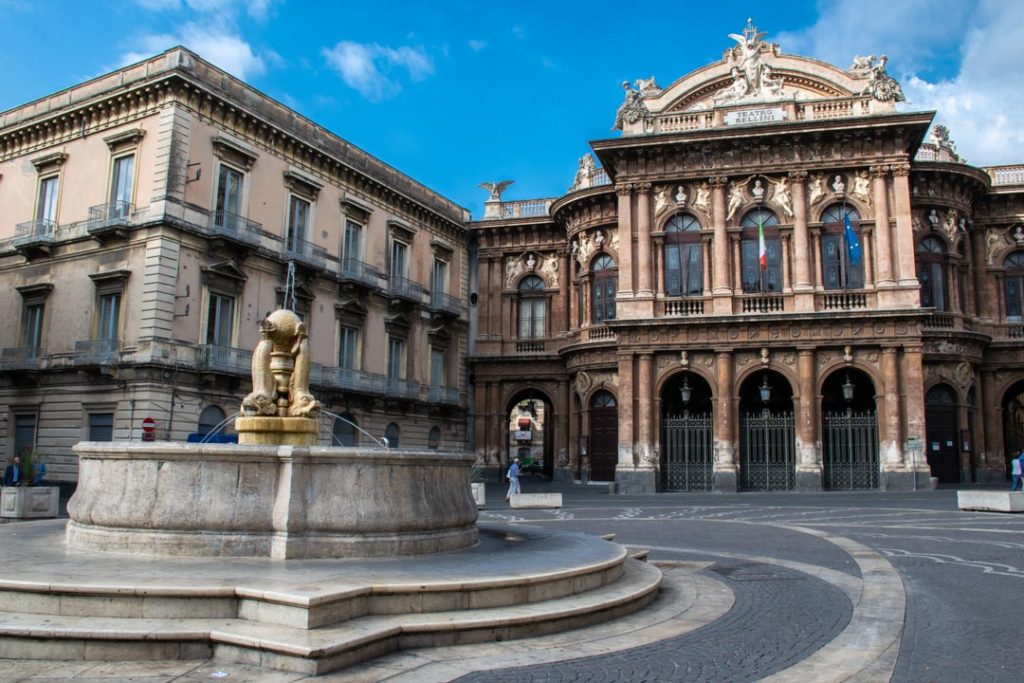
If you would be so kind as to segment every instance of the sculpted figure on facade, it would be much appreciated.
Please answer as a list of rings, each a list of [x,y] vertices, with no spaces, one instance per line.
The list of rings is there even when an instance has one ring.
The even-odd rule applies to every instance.
[[[729,190],[726,220],[732,220],[732,219],[744,201],[742,185],[739,181],[734,181],[729,183]]]
[[[679,185],[677,188],[676,193],[674,198],[676,203],[681,206],[685,206],[688,199],[685,189],[683,185]]]
[[[521,256],[511,256],[506,259],[505,267],[506,283],[507,288],[513,287],[516,281],[524,271],[524,265]]]
[[[557,255],[553,254],[545,257],[540,268],[540,272],[547,280],[550,287],[556,287],[558,283],[559,260]]]
[[[594,249],[594,244],[590,234],[581,234],[578,241],[578,247],[576,250],[576,257],[577,261],[580,265],[585,267],[589,261]]]
[[[824,182],[824,175],[821,173],[817,173],[810,176],[807,184],[808,190],[808,204],[813,205],[818,201],[823,198],[825,192],[823,188]]]
[[[832,185],[833,191],[837,194],[844,194],[845,192],[846,186],[842,176],[837,174],[834,178]]]
[[[1004,230],[992,228],[986,232],[986,260],[989,265],[995,265],[995,259],[1006,243],[1005,238],[1006,234]],[[1021,232],[1021,242],[1024,242],[1024,231],[1017,225],[1017,230]]]
[[[759,32],[753,24],[752,19],[748,19],[747,24],[742,34],[729,34],[729,37],[737,42],[739,51],[739,68],[746,85],[746,92],[753,92],[759,88],[761,81],[763,64],[761,58],[761,40],[767,33]]]
[[[751,194],[756,200],[760,201],[764,199],[765,191],[762,180],[759,178],[754,181],[754,185],[751,190]]]
[[[747,95],[749,91],[749,86],[738,67],[733,67],[731,71],[732,82],[719,96],[714,99],[715,105],[722,105],[731,103],[740,99]]]
[[[885,102],[901,102],[906,100],[901,87],[897,81],[886,73],[887,55],[881,55],[875,64],[873,58],[870,68],[869,82],[860,94],[869,95],[877,100]]]
[[[946,213],[943,228],[949,242],[953,244],[959,240],[958,221],[959,223],[959,212],[955,209],[949,209]]]
[[[940,222],[937,210],[932,208],[927,215],[927,219],[930,225],[932,230],[938,230]]]
[[[241,413],[247,416],[314,417],[320,412],[320,404],[309,391],[309,379],[311,364],[306,326],[292,310],[279,309],[270,314],[261,325],[262,338],[252,355],[252,377],[253,391],[242,400]]]
[[[857,72],[865,73],[871,70],[876,58],[875,55],[870,55],[866,56],[855,56],[852,64],[848,71]]]
[[[609,248],[617,254],[619,246],[619,236],[617,231],[613,231],[609,240]]]
[[[861,170],[854,176],[854,184],[852,194],[868,206],[871,206],[870,176],[868,170]]]
[[[670,204],[669,193],[671,189],[667,186],[657,186],[655,189],[655,215],[660,215],[663,211],[667,209]]]
[[[641,78],[634,81],[635,86],[643,96],[654,96],[659,94],[662,92],[662,88],[657,84],[654,75],[646,79]]]
[[[773,189],[773,193],[772,197],[774,201],[783,211],[789,217],[793,217],[794,213],[789,185],[789,178],[784,175],[772,181]]]
[[[710,202],[711,189],[709,183],[705,181],[700,184],[697,189],[695,198],[693,202],[693,206],[702,210],[709,215],[711,215]]]
[[[572,185],[569,190],[570,192],[591,187],[593,176],[596,170],[596,165],[592,155],[590,153],[586,153],[579,159],[577,171]]]
[[[1019,224],[1013,227],[1013,239],[1017,244],[1019,246],[1024,244],[1024,226]]]
[[[623,81],[622,86],[625,92],[624,100],[617,111],[615,120],[612,130],[623,130],[624,124],[633,124],[640,120],[648,117],[650,113],[643,101],[643,95],[640,90],[631,88],[628,81]]]

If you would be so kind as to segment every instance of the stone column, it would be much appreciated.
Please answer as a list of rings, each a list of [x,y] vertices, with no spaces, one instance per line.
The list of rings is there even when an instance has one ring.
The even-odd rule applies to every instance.
[[[735,492],[737,488],[737,469],[735,460],[736,446],[733,424],[733,355],[731,351],[721,351],[716,354],[716,374],[718,382],[716,394],[713,442],[714,456],[714,473],[713,490],[719,492]]]
[[[789,235],[782,235],[780,239],[782,251],[782,266],[783,274],[782,293],[792,293],[791,270],[790,261],[791,263],[790,240]]]
[[[654,469],[654,464],[652,395],[653,391],[653,355],[649,353],[643,353],[638,356],[639,381],[636,388],[637,404],[637,412],[636,419],[638,427],[638,441],[634,450],[637,455],[639,467],[643,469]]]
[[[617,301],[633,298],[633,273],[634,269],[632,255],[632,194],[633,186],[629,183],[616,185],[617,204],[617,218],[619,245],[618,249],[619,271],[617,296]]]
[[[733,262],[737,265],[733,272],[734,282],[733,290],[738,293],[742,293],[743,289],[742,274],[741,264],[742,264],[741,237],[737,235],[732,237]],[[731,305],[727,312],[731,314]]]
[[[571,303],[573,298],[573,289],[571,275],[571,258],[569,254],[565,252],[560,258],[559,286],[562,293],[563,299],[566,303],[564,307],[565,312],[564,319],[564,328],[567,332],[575,328],[572,322],[572,316],[574,312],[574,308]]]
[[[724,177],[716,177],[709,179],[712,190],[713,254],[714,258],[713,275],[714,314],[731,314],[732,308],[730,282],[729,245],[726,224],[726,187],[728,179]]]
[[[570,406],[570,398],[567,380],[558,380],[557,385],[557,397],[558,405],[556,409],[556,414],[565,417],[557,420],[558,424],[555,446],[555,467],[553,471],[554,481],[571,481],[573,478],[571,470],[570,451],[570,433],[572,421]]]
[[[916,439],[918,443],[924,444],[926,438],[924,393],[923,348],[919,343],[915,345],[903,345],[903,356],[901,365],[903,370],[902,385],[904,401],[904,440]],[[927,488],[930,484],[930,468],[922,452],[915,457],[916,462],[910,462],[910,454],[904,453],[903,464],[905,469],[918,479],[916,488]],[[914,488],[913,481],[909,481],[910,488]]]
[[[575,390],[572,383],[569,383],[568,402],[568,407],[567,414],[569,422],[567,431],[569,440],[568,450],[569,462],[568,466],[570,477],[575,478],[581,469],[582,462],[579,448],[580,438],[580,431],[579,414],[578,410]]]
[[[634,370],[634,354],[630,351],[620,351],[618,355],[618,393],[619,397],[618,412],[618,460],[615,477],[620,493],[634,494],[639,493],[653,493],[655,489],[654,472],[653,468],[643,469],[634,455],[634,445],[637,439],[634,430],[635,419],[634,404],[638,382]]]
[[[874,275],[872,255],[874,241],[871,234],[863,234],[864,243],[863,250],[863,263],[864,283],[865,289],[870,289],[874,287]]]
[[[893,180],[894,208],[896,227],[896,243],[897,261],[899,266],[898,281],[899,286],[914,288],[912,301],[904,301],[905,304],[916,304],[919,300],[917,289],[919,285],[916,275],[916,265],[910,200],[909,179],[910,164],[904,163],[892,166]]]
[[[702,252],[703,282],[703,296],[708,296],[712,293],[711,276],[711,271],[712,267],[711,258],[711,243],[707,239],[701,242]]]
[[[652,259],[650,220],[651,214],[651,183],[641,183],[637,186],[637,222],[638,256],[636,270],[637,270],[638,296],[649,297],[653,296],[653,290],[651,285]],[[622,244],[620,235],[620,249]]]
[[[813,257],[815,265],[814,282],[814,287],[816,291],[823,291],[823,272],[821,252],[821,235],[818,233],[813,235]]]
[[[1001,429],[1002,421],[1002,409],[996,393],[996,383],[994,373],[989,370],[981,372],[981,401],[980,412],[987,417],[983,421],[983,443],[976,445],[976,450],[981,456],[983,470],[978,472],[978,480],[992,483],[1005,481],[1004,459],[1005,447]]]
[[[798,389],[800,394],[796,428],[797,432],[797,490],[806,491],[818,491],[822,489],[822,470],[818,454],[818,433],[816,421],[818,398],[815,391],[815,351],[811,349],[800,349],[798,360]]]
[[[881,485],[884,490],[903,490],[908,482],[904,476],[902,431],[903,420],[900,399],[899,347],[882,347],[882,358],[883,404],[885,408],[884,423],[879,425],[880,437],[881,477]]]
[[[810,245],[808,227],[808,209],[806,201],[806,189],[805,180],[808,174],[803,171],[789,173],[794,215],[793,240],[794,264],[794,281],[793,290],[796,295],[794,303],[797,312],[814,310],[813,288],[810,277],[810,266],[809,251]]]
[[[892,264],[892,247],[887,185],[888,167],[884,166],[875,166],[870,169],[873,180],[874,209],[875,219],[877,284],[879,288],[891,288],[894,284]]]

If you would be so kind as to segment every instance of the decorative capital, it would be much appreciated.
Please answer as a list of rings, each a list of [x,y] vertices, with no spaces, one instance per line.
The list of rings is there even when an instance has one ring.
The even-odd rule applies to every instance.
[[[910,174],[911,164],[904,162],[899,163],[891,165],[891,170],[894,176],[901,177],[906,177]]]
[[[801,170],[792,171],[787,174],[788,178],[792,181],[801,183],[805,181],[808,176],[807,171]]]
[[[889,166],[885,165],[875,165],[868,168],[872,178],[885,177],[889,172]]]
[[[615,186],[615,191],[618,196],[627,196],[631,195],[634,186],[630,183],[620,183]]]
[[[724,189],[728,184],[728,176],[716,176],[709,178],[709,181],[708,181],[712,188],[720,188]]]
[[[648,182],[642,182],[634,185],[636,191],[643,194],[649,194],[652,188],[652,183]]]

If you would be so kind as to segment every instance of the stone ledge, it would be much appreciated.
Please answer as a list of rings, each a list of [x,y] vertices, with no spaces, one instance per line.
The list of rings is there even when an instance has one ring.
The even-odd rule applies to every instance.
[[[957,491],[958,506],[961,510],[1018,513],[1024,512],[1024,492],[998,491]]]
[[[511,508],[516,509],[537,509],[562,508],[562,493],[547,493],[543,494],[537,493],[534,494],[516,494],[511,496],[510,503]]]

